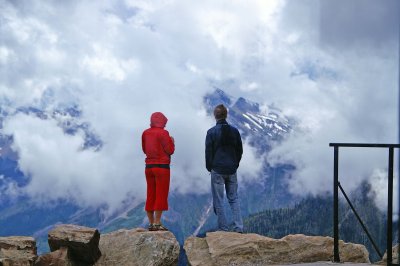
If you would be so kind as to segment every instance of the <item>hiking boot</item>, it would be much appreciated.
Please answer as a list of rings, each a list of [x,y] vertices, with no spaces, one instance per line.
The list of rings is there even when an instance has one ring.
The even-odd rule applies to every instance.
[[[168,229],[161,224],[154,224],[154,226],[156,229],[156,231],[170,231]]]
[[[148,231],[157,231],[157,229],[155,225],[156,224],[150,224],[148,227]]]

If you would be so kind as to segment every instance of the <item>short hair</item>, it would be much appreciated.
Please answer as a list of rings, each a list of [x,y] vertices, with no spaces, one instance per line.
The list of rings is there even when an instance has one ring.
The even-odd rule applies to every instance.
[[[226,119],[227,117],[227,112],[228,114],[227,108],[222,104],[220,104],[216,106],[214,110],[214,116],[216,120]]]

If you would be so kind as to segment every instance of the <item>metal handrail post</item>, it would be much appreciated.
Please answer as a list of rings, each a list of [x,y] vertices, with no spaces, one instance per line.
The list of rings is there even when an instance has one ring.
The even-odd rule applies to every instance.
[[[338,189],[339,184],[338,177],[338,166],[339,160],[338,162],[339,151],[339,147],[335,145],[334,150],[334,262],[340,262],[339,249],[339,224],[338,219],[339,219],[338,198]]]
[[[387,265],[390,266],[392,265],[392,237],[393,215],[393,170],[394,152],[394,148],[390,146],[389,150],[389,154],[388,173],[388,207],[387,236]]]
[[[339,253],[339,247],[338,243],[339,239],[338,216],[338,157],[338,147],[360,147],[389,148],[389,155],[388,178],[388,209],[387,216],[388,214],[387,229],[387,265],[392,265],[392,257],[393,223],[393,176],[394,148],[400,149],[400,144],[359,143],[329,143],[329,146],[334,147],[334,215],[334,262],[340,262]],[[398,221],[398,226],[399,230],[398,235],[398,242],[400,242],[400,221]],[[400,265],[400,246],[398,252],[398,264],[395,265]],[[400,196],[399,198],[399,213],[400,211]],[[400,192],[400,184],[399,186],[399,194]],[[345,194],[342,188],[341,188],[343,193]],[[400,163],[399,168],[400,170]],[[374,243],[371,239],[370,240]],[[400,75],[399,78],[400,81]]]

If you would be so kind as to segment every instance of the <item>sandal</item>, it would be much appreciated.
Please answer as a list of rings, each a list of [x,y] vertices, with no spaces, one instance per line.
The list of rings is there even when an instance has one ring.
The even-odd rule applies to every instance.
[[[148,231],[157,231],[157,229],[155,225],[156,224],[150,224],[148,227]]]
[[[154,226],[156,229],[156,231],[170,231],[168,229],[161,224],[154,224]]]

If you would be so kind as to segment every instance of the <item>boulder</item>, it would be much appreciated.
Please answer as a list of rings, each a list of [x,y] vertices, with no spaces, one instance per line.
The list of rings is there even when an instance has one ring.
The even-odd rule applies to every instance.
[[[292,250],[296,250],[299,254],[299,259],[303,259],[305,260],[300,262],[332,261],[333,261],[333,241],[334,241],[332,237],[313,236],[307,236],[300,234],[295,235],[289,235],[281,239],[282,240],[287,242]],[[339,254],[341,262],[362,263],[370,263],[369,259],[369,255],[368,251],[364,245],[351,243],[346,243],[340,240],[339,243]]]
[[[61,247],[61,248],[55,251],[39,256],[35,263],[35,266],[50,266],[48,265],[55,266],[75,266],[75,263],[70,259],[69,255],[69,251],[67,247]]]
[[[95,265],[98,266],[115,266],[119,265],[130,266],[140,266],[151,265],[158,266],[177,265],[179,254],[179,244],[173,234],[167,231],[162,231],[150,232],[141,228],[129,230],[123,229],[117,231],[102,235],[100,241],[100,248],[102,255]]]
[[[206,238],[189,237],[185,242],[184,246],[190,265],[257,265],[284,264],[307,263],[311,262],[328,261],[333,260],[333,238],[327,237],[298,235],[289,235],[281,239],[275,239],[255,234],[242,234],[230,232],[212,232],[206,234]],[[340,241],[339,246],[341,261],[363,263],[369,263],[368,252],[363,245],[346,243]]]
[[[99,247],[100,234],[98,230],[91,228],[75,225],[60,225],[55,228],[49,232],[48,237],[48,241],[50,249],[53,252],[58,250],[62,247],[69,249],[65,254],[61,252],[64,256],[68,255],[69,259],[77,263],[88,264],[93,264],[100,258],[101,254]],[[59,254],[54,255],[58,256]]]
[[[35,240],[31,237],[15,236],[9,237],[0,237],[0,265],[5,266],[32,266],[37,257],[37,251],[36,244]]]

